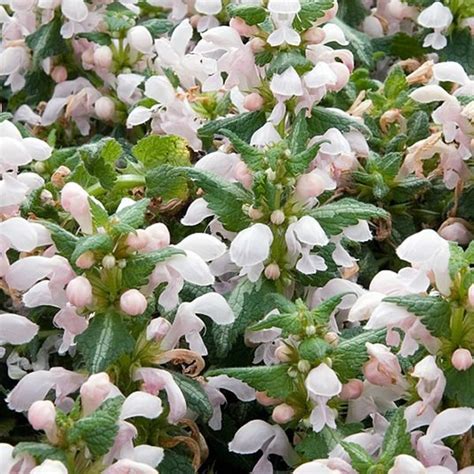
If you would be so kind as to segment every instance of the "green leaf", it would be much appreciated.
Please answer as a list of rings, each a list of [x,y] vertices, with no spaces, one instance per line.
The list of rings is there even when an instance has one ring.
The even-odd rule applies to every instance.
[[[150,199],[141,199],[132,205],[123,208],[112,216],[113,221],[119,221],[114,224],[116,226],[124,225],[135,229],[141,228],[145,223],[145,218],[148,207],[150,203]]]
[[[112,38],[109,34],[105,33],[97,32],[85,32],[81,33],[78,33],[76,36],[80,38],[84,38],[92,42],[100,45],[104,45],[109,46],[112,42]]]
[[[37,463],[40,464],[48,459],[52,460],[56,460],[66,464],[67,460],[65,453],[59,448],[50,445],[45,443],[29,442],[19,442],[15,447],[13,452],[13,456],[19,458],[23,455],[29,455],[34,458]]]
[[[178,255],[182,255],[185,253],[177,248],[168,247],[166,248],[144,254],[137,254],[130,257],[126,260],[127,263],[125,267],[122,271],[122,275],[123,285],[128,288],[136,288],[147,284],[148,281],[153,270],[157,264],[163,262],[172,257]]]
[[[139,23],[140,26],[145,26],[151,34],[154,39],[165,34],[169,32],[173,29],[174,25],[172,21],[162,18],[153,18],[146,20]]]
[[[255,131],[262,127],[266,122],[266,117],[264,111],[260,111],[256,112],[249,112],[226,118],[216,120],[208,122],[198,130],[198,136],[203,140],[204,148],[207,148],[211,145],[213,137],[223,129],[229,130],[235,133],[238,137],[246,142],[250,142],[251,137]]]
[[[363,474],[367,473],[367,472],[374,463],[373,459],[365,449],[360,445],[356,443],[344,441],[339,442],[350,457],[352,466],[358,473]]]
[[[108,222],[109,217],[107,212],[96,200],[89,197],[88,200],[91,212],[93,222],[96,228],[105,226]]]
[[[313,338],[305,339],[299,344],[298,348],[301,358],[309,361],[313,364],[318,361],[320,361],[325,357],[332,351],[332,347],[327,342],[320,338],[314,337]]]
[[[286,166],[290,174],[297,176],[305,172],[312,161],[313,161],[317,154],[322,143],[318,143],[313,145],[307,149],[295,155],[290,156],[290,157],[286,163]]]
[[[107,399],[90,415],[77,421],[67,433],[68,438],[71,443],[76,444],[80,441],[84,442],[92,455],[98,457],[105,455],[110,449],[114,442],[119,429],[118,422],[119,417],[124,398],[121,396]]]
[[[459,272],[464,268],[468,268],[468,263],[465,257],[464,251],[458,244],[454,242],[449,242],[450,251],[450,255],[448,267],[450,276],[453,281]]]
[[[364,20],[366,16],[370,14],[370,11],[366,8],[361,0],[345,0],[339,4],[337,15],[341,20],[350,26],[356,28],[358,28]]]
[[[218,357],[224,357],[229,353],[239,337],[243,334],[246,328],[252,323],[259,320],[273,308],[271,302],[266,300],[265,296],[274,291],[274,287],[272,283],[265,279],[261,279],[255,283],[253,283],[246,279],[242,279],[234,289],[228,298],[228,302],[234,313],[235,317],[234,323],[227,325],[214,325],[212,329],[213,337],[217,350]]]
[[[120,356],[133,350],[134,345],[134,341],[122,319],[121,315],[113,313],[107,314],[99,314],[94,317],[87,330],[76,338],[78,351],[82,354],[87,370],[91,373],[96,373],[104,371],[112,365]]]
[[[190,153],[185,139],[174,135],[165,136],[151,135],[140,140],[132,149],[133,155],[147,168],[152,168],[156,166],[165,164],[177,166],[186,166],[190,165]]]
[[[404,417],[404,409],[398,408],[390,421],[390,424],[384,436],[382,447],[382,453],[380,460],[388,469],[392,466],[395,457],[401,454],[413,455],[413,449],[411,445],[411,437],[407,429],[407,423]]]
[[[474,240],[472,240],[469,245],[465,252],[465,258],[468,263],[472,265],[473,263],[474,265]]]
[[[364,203],[350,198],[343,198],[343,199],[323,205],[311,211],[310,215],[316,219],[327,233],[331,235],[336,235],[342,232],[345,227],[357,224],[359,220],[380,219],[387,219],[391,216],[386,211],[371,204]]]
[[[405,74],[400,66],[394,66],[391,70],[384,83],[384,93],[387,98],[391,100],[395,100],[400,94],[408,89],[408,85]]]
[[[70,258],[71,262],[76,262],[79,257],[84,253],[88,251],[96,252],[102,255],[104,255],[112,251],[114,246],[114,243],[110,236],[106,234],[94,234],[94,235],[82,237],[78,241],[75,249]]]
[[[227,375],[230,377],[236,378],[246,383],[258,391],[265,391],[269,397],[281,398],[285,399],[294,391],[293,380],[288,374],[289,365],[285,364],[270,366],[261,366],[237,368],[227,368],[212,370],[206,373],[206,376]]]
[[[365,67],[369,69],[373,66],[373,51],[370,37],[366,34],[359,31],[346,24],[336,17],[332,22],[341,28],[349,44],[347,48],[351,50],[354,54],[357,65]]]
[[[195,413],[201,417],[203,421],[207,421],[212,417],[213,409],[208,397],[202,387],[197,381],[176,372],[171,372],[172,375],[175,381],[181,390],[186,400],[187,406]]]
[[[106,189],[111,189],[116,181],[117,175],[115,170],[116,162],[122,155],[123,151],[119,143],[115,139],[107,138],[94,143],[82,146],[79,151],[81,158],[88,173],[98,179],[102,187]]]
[[[311,311],[312,317],[320,324],[325,324],[329,323],[330,317],[337,307],[341,302],[343,298],[347,293],[342,293],[329,298],[324,301]]]
[[[449,303],[440,297],[434,296],[408,295],[405,296],[387,297],[383,299],[384,302],[393,303],[404,308],[408,311],[420,317],[422,322],[435,337],[449,337],[450,331],[449,323],[450,323],[451,308]]]
[[[164,457],[159,466],[159,470],[160,474],[195,474],[195,470],[192,464],[191,458],[175,451],[166,449]]]
[[[448,399],[457,401],[460,406],[474,407],[474,366],[471,366],[471,368],[465,371],[459,371],[452,367],[450,367],[445,370],[446,382],[445,395]]]
[[[247,214],[243,212],[242,206],[252,203],[252,197],[250,193],[237,183],[232,183],[210,172],[205,171],[192,168],[185,169],[189,177],[194,180],[197,185],[205,191],[204,198],[208,204],[208,206],[217,216],[227,230],[235,232],[241,231],[249,226],[251,222]]]
[[[266,10],[261,6],[255,5],[237,5],[229,4],[227,7],[227,11],[230,17],[237,17],[241,18],[249,25],[256,25],[264,21],[265,21],[267,14]]]
[[[282,336],[285,337],[289,336],[291,334],[298,334],[302,331],[303,327],[302,322],[297,314],[287,314],[272,314],[267,317],[261,321],[251,325],[248,330],[254,331],[258,331],[266,329],[277,328],[282,329]]]
[[[423,111],[417,111],[410,116],[407,122],[408,140],[407,144],[410,146],[416,142],[425,138],[427,138],[430,134],[429,125],[429,117],[427,113]]]
[[[297,73],[301,75],[312,70],[313,64],[298,50],[293,49],[293,50],[279,52],[272,60],[267,71],[267,77],[270,78],[275,74],[281,74],[290,67],[293,67]]]
[[[52,222],[46,221],[39,221],[43,226],[47,228],[56,247],[61,255],[68,259],[70,259],[76,247],[79,238],[64,229],[60,226]]]
[[[189,193],[188,184],[188,180],[186,174],[183,170],[169,165],[161,165],[149,170],[146,175],[146,190],[147,196],[155,198],[160,197],[164,203],[165,202],[175,199],[185,201]]]
[[[110,32],[122,32],[131,28],[135,24],[134,15],[131,11],[127,9],[118,3],[113,3],[109,5],[108,4],[104,18],[107,27]]]
[[[474,74],[474,37],[472,36],[469,28],[465,28],[463,29],[455,29],[448,38],[448,44],[442,51],[441,49],[439,56],[442,61],[454,61],[462,65],[468,75]]]
[[[374,52],[383,52],[388,56],[393,56],[401,59],[420,58],[424,56],[428,50],[422,46],[423,41],[420,35],[409,35],[403,32],[399,32],[394,35],[371,39]]]
[[[309,138],[308,125],[306,119],[306,109],[302,109],[297,115],[293,124],[289,138],[289,148],[292,154],[296,155],[306,150],[306,146]]]
[[[371,154],[367,163],[369,172],[370,171],[371,173],[374,169],[390,180],[393,180],[397,175],[399,171],[403,158],[401,153],[392,152],[382,156],[375,154]]]
[[[265,167],[265,157],[263,153],[243,140],[239,138],[236,134],[231,131],[226,129],[222,129],[220,133],[230,139],[235,150],[235,151],[241,155],[241,158],[247,165],[251,170],[260,170]]]
[[[322,135],[331,128],[336,128],[342,132],[348,132],[352,129],[358,130],[367,137],[371,136],[370,130],[364,125],[358,122],[345,112],[339,109],[322,107],[323,106],[314,106],[311,112],[311,116],[307,119],[308,129],[310,136],[318,135]]]
[[[41,67],[41,63],[44,59],[64,53],[68,50],[67,44],[61,34],[62,20],[61,15],[55,15],[55,17],[49,22],[43,25],[32,34],[26,37],[26,44],[32,51],[33,55],[32,60],[34,69],[37,69]]]
[[[301,6],[300,10],[293,21],[293,27],[298,31],[302,31],[311,27],[316,20],[323,17],[328,10],[332,8],[334,3],[333,0],[301,0],[300,2]]]
[[[318,459],[323,459],[327,457],[330,449],[327,444],[324,435],[321,433],[315,433],[314,431],[310,431],[295,447],[297,453],[302,457],[305,462],[307,462]]]
[[[361,374],[363,364],[368,360],[368,356],[366,347],[366,343],[383,343],[385,339],[386,333],[385,329],[373,331],[367,330],[360,334],[351,338],[340,341],[338,345],[332,354],[332,359],[333,363],[332,367],[336,372],[343,383],[352,378],[356,378]]]

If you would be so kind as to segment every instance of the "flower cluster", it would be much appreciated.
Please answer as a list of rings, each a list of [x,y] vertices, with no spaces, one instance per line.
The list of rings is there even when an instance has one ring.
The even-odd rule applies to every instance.
[[[469,1],[328,0],[1,0],[0,76],[2,105],[0,116],[0,364],[1,406],[0,472],[7,474],[140,474],[209,472],[373,473],[469,473],[473,470],[474,379],[474,188],[472,155],[474,150],[474,12]]]

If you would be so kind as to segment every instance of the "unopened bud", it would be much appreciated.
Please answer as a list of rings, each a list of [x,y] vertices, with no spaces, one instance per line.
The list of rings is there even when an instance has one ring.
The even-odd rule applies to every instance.
[[[103,96],[96,101],[94,105],[94,109],[97,116],[100,120],[107,121],[111,121],[114,119],[116,110],[115,103],[109,97]]]
[[[316,327],[313,325],[308,325],[305,329],[305,331],[306,335],[311,336],[313,336],[316,332]]]
[[[36,430],[42,430],[44,431],[49,430],[55,426],[56,413],[56,409],[54,405],[51,401],[41,400],[34,402],[30,407],[28,411],[28,420],[32,427]]]
[[[289,362],[291,358],[292,352],[285,344],[282,344],[276,348],[275,353],[275,357],[281,362]]]
[[[279,401],[279,400],[268,396],[265,392],[261,391],[257,391],[255,395],[256,395],[256,398],[257,402],[263,406],[271,406],[275,405],[280,402]]]
[[[269,168],[265,170],[265,174],[267,175],[268,180],[272,182],[273,181],[276,179],[276,174],[274,170],[270,168]]]
[[[149,239],[149,242],[146,247],[147,250],[150,251],[158,250],[167,247],[170,243],[170,234],[168,228],[162,223],[156,223],[146,228],[145,231]]]
[[[256,111],[261,110],[264,104],[264,101],[263,97],[259,94],[255,92],[252,93],[247,95],[244,100],[243,105],[244,108],[249,111]]]
[[[308,43],[313,44],[318,44],[322,42],[325,38],[325,33],[323,29],[319,27],[313,27],[309,29],[303,34],[303,36],[304,40]]]
[[[469,369],[473,364],[473,359],[471,354],[469,350],[464,348],[460,348],[455,350],[451,357],[451,361],[454,368],[459,371],[465,371]]]
[[[131,316],[136,316],[140,315],[144,313],[147,307],[147,301],[144,295],[139,291],[135,289],[130,289],[121,295],[120,300],[120,307],[123,312]]]
[[[97,48],[94,52],[93,57],[95,65],[100,68],[109,69],[112,63],[113,59],[113,54],[111,48],[105,45]]]
[[[351,379],[346,383],[342,385],[342,389],[339,395],[342,400],[353,400],[359,398],[361,395],[364,387],[362,381],[357,379]]]
[[[81,58],[83,65],[86,69],[91,69],[94,65],[94,52],[91,47],[86,50],[82,52]]]
[[[134,232],[130,233],[127,237],[126,242],[127,246],[135,250],[139,250],[143,248],[147,245],[149,241],[149,237],[146,231],[142,229],[139,229]]]
[[[108,270],[114,268],[116,264],[116,260],[114,256],[112,255],[105,255],[102,260],[102,264],[103,268],[108,269]]]
[[[317,197],[323,193],[325,189],[325,184],[322,178],[318,174],[314,173],[309,173],[303,175],[298,178],[295,189],[297,198],[304,202],[313,197]]]
[[[153,44],[153,38],[152,36],[146,27],[140,25],[131,28],[127,34],[127,39],[130,45],[136,50],[145,54],[149,53],[151,51]]]
[[[274,263],[270,263],[265,269],[264,273],[266,278],[270,280],[277,280],[280,276],[281,273],[278,264]]]
[[[339,341],[339,337],[337,333],[333,332],[329,332],[324,336],[324,340],[329,344],[335,346]]]
[[[468,291],[468,302],[470,307],[473,308],[474,308],[474,284],[471,284]]]
[[[117,264],[117,265],[120,269],[124,269],[126,267],[127,263],[126,259],[120,259]]]
[[[263,213],[258,209],[253,207],[251,205],[248,211],[248,216],[253,220],[257,220],[263,217]]]
[[[94,265],[95,261],[94,253],[91,251],[87,251],[85,252],[79,256],[75,263],[77,267],[81,268],[82,269],[88,269],[92,267]]]
[[[103,372],[97,374],[91,375],[85,383],[80,387],[81,404],[84,415],[88,415],[97,409],[108,396],[113,386],[107,373]]]
[[[285,220],[285,215],[283,211],[279,210],[274,210],[276,211],[273,211],[270,217],[271,222],[276,225],[281,225]]]
[[[266,41],[260,38],[253,38],[249,41],[248,45],[249,44],[251,49],[254,54],[264,51],[266,45]]]
[[[441,228],[438,232],[440,236],[447,240],[451,241],[456,242],[461,245],[465,245],[469,243],[473,238],[472,233],[460,222],[455,222]]]
[[[236,164],[234,168],[234,178],[238,181],[247,189],[251,188],[253,178],[251,173],[245,162],[241,161]]]
[[[272,418],[276,423],[280,424],[284,424],[290,422],[294,418],[295,412],[293,408],[289,405],[285,403],[276,406],[273,410],[272,414]]]
[[[164,338],[168,332],[171,327],[171,323],[163,317],[159,317],[150,321],[147,327],[146,332],[146,336],[147,340],[153,340],[158,342]]]
[[[255,26],[251,26],[246,23],[242,18],[236,17],[234,17],[230,20],[229,25],[230,27],[236,30],[239,34],[241,36],[249,37],[255,35],[258,31],[258,30]]]
[[[51,74],[51,78],[57,83],[65,82],[68,76],[68,72],[64,66],[57,66],[52,69]]]
[[[43,189],[41,192],[40,197],[42,203],[45,204],[52,204],[53,202],[53,197],[52,193],[48,190],[47,189]]]
[[[309,361],[304,359],[303,359],[298,362],[297,367],[300,373],[306,373],[310,371],[311,369],[311,365]]]
[[[73,305],[80,308],[90,305],[92,302],[93,297],[92,292],[92,287],[89,281],[86,277],[82,276],[78,276],[69,282],[66,288],[66,295],[69,302]]]

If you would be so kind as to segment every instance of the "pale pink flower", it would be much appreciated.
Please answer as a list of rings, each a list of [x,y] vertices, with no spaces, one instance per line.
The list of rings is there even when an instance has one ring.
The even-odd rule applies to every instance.
[[[418,394],[421,398],[423,403],[422,407],[429,405],[436,410],[442,398],[446,384],[446,379],[442,370],[437,366],[435,357],[430,355],[426,357],[416,364],[411,375],[419,380],[416,386]]]
[[[436,50],[443,49],[447,44],[446,37],[441,33],[449,27],[453,20],[453,16],[449,8],[444,6],[442,3],[437,1],[421,12],[417,19],[418,24],[426,28],[433,28],[434,32],[427,35],[424,40],[423,47],[431,47]]]
[[[144,313],[148,305],[147,301],[144,295],[139,291],[135,289],[130,289],[123,293],[120,298],[120,307],[122,311],[129,315],[134,316],[140,315]]]
[[[392,353],[389,348],[381,344],[366,343],[366,346],[369,357],[369,361],[365,364],[363,369],[366,379],[373,384],[383,386],[388,386],[392,384],[397,384],[402,386],[406,383],[402,376],[401,369],[397,356]]]
[[[2,358],[6,351],[2,346],[6,344],[19,345],[28,343],[35,337],[39,330],[39,326],[28,319],[26,317],[10,313],[0,313],[0,356]]]
[[[471,352],[467,349],[461,348],[457,348],[452,355],[451,360],[453,367],[460,371],[465,371],[469,369],[474,363],[473,358]]]

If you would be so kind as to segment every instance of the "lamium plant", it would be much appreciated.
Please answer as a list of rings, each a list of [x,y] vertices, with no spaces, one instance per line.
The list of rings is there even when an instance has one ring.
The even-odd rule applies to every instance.
[[[474,176],[474,9],[471,1],[455,0],[3,0],[0,6],[0,363],[0,474],[139,474],[246,473],[345,474],[472,473],[474,469]]]

